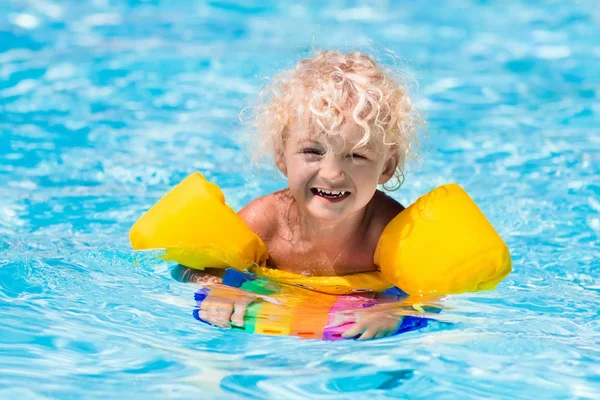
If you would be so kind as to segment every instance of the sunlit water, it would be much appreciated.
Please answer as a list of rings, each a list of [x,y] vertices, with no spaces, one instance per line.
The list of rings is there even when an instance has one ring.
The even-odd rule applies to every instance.
[[[600,392],[600,248],[600,14],[596,1],[432,1],[418,2],[316,2],[301,4],[259,1],[236,5],[232,2],[2,0],[0,10],[0,398],[285,398],[311,399],[402,398],[596,398]],[[398,66],[408,65],[420,87],[413,89],[429,123],[419,162],[411,164],[405,185],[392,195],[406,205],[437,185],[455,180],[466,188],[509,245],[516,270],[494,291],[446,298],[443,318],[453,325],[432,324],[424,330],[370,342],[326,342],[240,334],[207,327],[192,318],[195,286],[172,279],[169,264],[130,251],[127,233],[134,220],[180,179],[196,169],[221,186],[234,209],[286,183],[268,170],[255,175],[237,138],[244,130],[237,117],[267,78],[315,48],[357,48],[383,55],[388,48],[399,55]]]

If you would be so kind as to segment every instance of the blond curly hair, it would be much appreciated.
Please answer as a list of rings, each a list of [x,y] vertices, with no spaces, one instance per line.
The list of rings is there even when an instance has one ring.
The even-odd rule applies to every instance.
[[[290,125],[306,112],[310,113],[310,131],[331,135],[337,134],[346,117],[351,114],[353,122],[362,127],[364,134],[357,146],[369,144],[379,147],[383,146],[397,153],[398,164],[395,174],[400,186],[403,180],[405,161],[415,141],[417,128],[421,121],[420,113],[413,105],[406,85],[399,83],[393,72],[380,66],[370,57],[360,52],[342,53],[335,51],[322,51],[314,57],[300,61],[296,68],[282,72],[277,76],[261,91],[255,119],[256,127],[260,136],[259,145],[263,150],[254,153],[255,159],[267,151],[276,156],[282,154],[290,134]]]

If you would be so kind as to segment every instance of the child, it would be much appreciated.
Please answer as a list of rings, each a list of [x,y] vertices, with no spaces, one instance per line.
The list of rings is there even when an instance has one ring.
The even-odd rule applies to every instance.
[[[376,188],[395,177],[400,187],[404,161],[415,135],[417,116],[406,89],[369,57],[360,53],[343,54],[336,51],[326,51],[299,63],[295,69],[283,73],[271,83],[257,117],[258,128],[262,143],[272,151],[277,168],[288,178],[288,188],[254,200],[239,212],[242,219],[266,243],[270,256],[267,266],[304,275],[343,275],[377,270],[372,257],[383,228],[405,207]],[[231,323],[242,325],[247,305],[256,298],[254,294],[213,284],[211,295],[204,302],[200,317],[216,325],[226,327]],[[357,323],[344,335],[349,337],[361,334],[360,339],[386,336],[394,331],[400,318],[372,316],[358,318]],[[223,291],[240,291],[235,301]]]

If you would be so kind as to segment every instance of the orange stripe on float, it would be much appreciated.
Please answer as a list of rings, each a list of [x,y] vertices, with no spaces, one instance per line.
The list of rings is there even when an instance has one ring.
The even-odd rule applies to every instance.
[[[337,300],[337,296],[333,295],[319,295],[317,299],[308,296],[304,298],[295,312],[290,334],[308,339],[322,339],[325,326],[327,325],[329,318],[329,310]]]

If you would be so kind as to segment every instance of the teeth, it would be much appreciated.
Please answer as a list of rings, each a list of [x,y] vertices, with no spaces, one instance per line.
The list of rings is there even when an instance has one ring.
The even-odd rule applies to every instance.
[[[348,192],[344,191],[332,191],[321,189],[317,189],[318,194],[320,195],[332,197],[340,197],[346,194]]]

